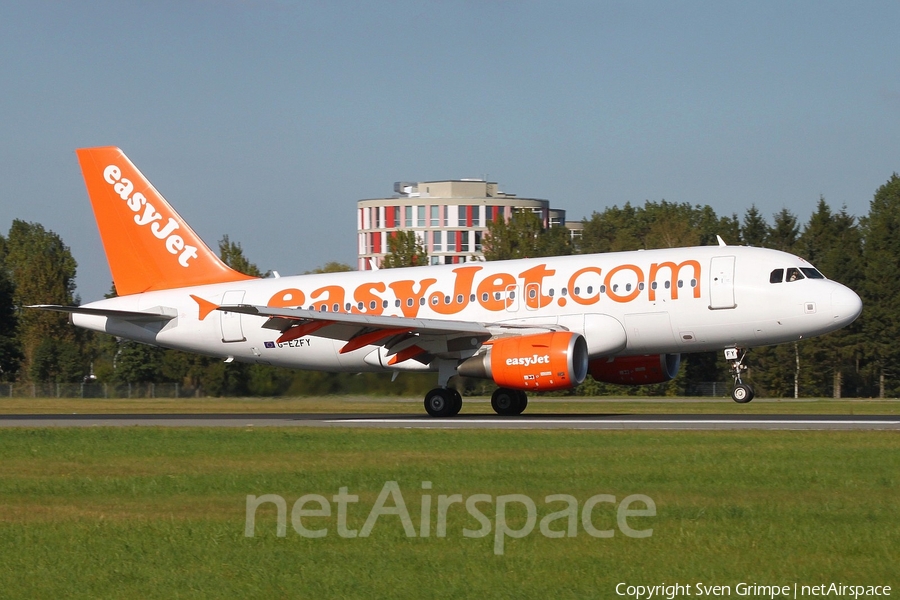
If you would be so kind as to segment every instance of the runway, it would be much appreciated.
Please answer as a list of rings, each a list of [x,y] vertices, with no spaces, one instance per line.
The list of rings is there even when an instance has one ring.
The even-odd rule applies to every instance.
[[[900,415],[752,415],[604,414],[571,415],[526,414],[515,417],[504,417],[493,415],[463,415],[446,419],[436,419],[421,415],[374,414],[266,413],[253,414],[233,413],[213,414],[60,414],[0,415],[0,427],[121,427],[144,426],[167,427],[350,427],[418,429],[562,429],[595,430],[834,430],[900,430]]]

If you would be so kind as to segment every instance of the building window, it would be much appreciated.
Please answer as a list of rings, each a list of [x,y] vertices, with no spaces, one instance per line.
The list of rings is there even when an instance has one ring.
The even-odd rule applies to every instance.
[[[442,231],[433,231],[433,252],[442,252]]]
[[[479,231],[475,231],[474,234],[475,252],[482,252],[482,236],[483,232]]]
[[[459,227],[466,227],[466,206],[460,205],[458,208],[458,223],[457,223]]]
[[[472,206],[473,224],[474,227],[480,227],[482,224],[481,216],[483,207],[479,206]]]
[[[462,252],[469,252],[469,231],[462,231],[461,240],[459,251]]]
[[[440,207],[436,205],[430,205],[430,227],[439,227],[440,225],[439,211]]]
[[[447,232],[447,241],[446,248],[447,252],[456,252],[456,232],[450,231],[452,232]]]
[[[413,206],[404,206],[404,225],[407,229],[413,227]]]
[[[424,228],[426,225],[426,206],[416,206],[417,214],[417,227]]]

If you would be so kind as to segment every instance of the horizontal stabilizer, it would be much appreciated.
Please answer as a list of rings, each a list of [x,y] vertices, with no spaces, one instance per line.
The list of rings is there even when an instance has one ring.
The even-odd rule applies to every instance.
[[[161,322],[171,320],[177,316],[175,309],[160,308],[158,312],[128,311],[123,310],[107,309],[73,306],[51,305],[33,305],[26,307],[36,309],[75,314],[82,314],[115,318],[137,323]]]

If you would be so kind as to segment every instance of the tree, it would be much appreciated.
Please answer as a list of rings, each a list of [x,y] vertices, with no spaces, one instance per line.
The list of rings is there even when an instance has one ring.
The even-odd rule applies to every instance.
[[[5,256],[6,252],[6,243],[4,238],[0,235],[0,380],[12,381],[17,373],[21,358],[17,337],[17,317],[13,302],[14,288],[12,280],[6,266]]]
[[[751,205],[744,215],[741,231],[741,238],[744,244],[750,246],[761,247],[765,246],[768,235],[768,226],[765,220],[761,215],[755,205]]]
[[[381,268],[395,268],[417,266],[423,266],[428,264],[428,254],[413,230],[392,232],[388,239],[388,253],[383,257]]]
[[[78,304],[74,293],[77,264],[69,249],[56,233],[46,230],[39,224],[14,219],[6,241],[5,262],[14,287],[12,296],[13,306],[17,309],[18,337],[23,359],[23,372],[33,379],[49,372],[57,373],[54,377],[64,376],[69,380],[79,379],[69,367],[63,370],[48,369],[47,365],[67,364],[72,352],[71,344],[75,344],[76,354],[86,336],[81,333],[77,334],[68,324],[66,315],[48,311],[27,310],[23,307],[35,304],[56,304],[67,305]],[[31,370],[35,362],[35,351],[41,346],[40,362],[43,366]],[[82,371],[86,373],[89,360],[83,360]]]
[[[556,225],[543,230],[538,239],[538,256],[564,256],[573,254],[574,250],[571,234],[565,226],[561,225]]]
[[[863,327],[865,338],[865,352],[870,365],[871,374],[875,379],[879,397],[900,395],[900,382],[897,377],[900,372],[900,307],[896,299],[900,296],[900,176],[895,172],[887,182],[877,190],[871,203],[868,215],[862,222],[865,241],[863,254],[865,278],[862,287],[865,320]]]
[[[798,239],[799,231],[799,226],[797,222],[797,218],[787,208],[783,208],[782,210],[774,215],[774,224],[768,229],[767,240],[770,248],[787,252],[793,252]]]
[[[503,260],[541,256],[539,238],[543,230],[540,218],[530,210],[515,211],[508,221],[500,219],[489,222],[483,241],[483,253],[486,260]]]
[[[328,261],[325,265],[316,268],[311,271],[308,271],[304,274],[317,274],[341,272],[347,272],[355,270],[353,267],[347,264],[336,261]]]
[[[224,263],[233,269],[244,274],[260,278],[263,274],[257,266],[251,262],[245,257],[240,243],[230,241],[229,237],[226,233],[218,243],[220,257]]]

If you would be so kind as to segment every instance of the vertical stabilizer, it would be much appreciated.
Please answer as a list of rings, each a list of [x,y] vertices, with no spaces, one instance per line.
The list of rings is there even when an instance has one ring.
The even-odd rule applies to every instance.
[[[116,289],[119,295],[215,283],[254,279],[230,268],[203,242],[118,147],[100,147],[76,150]]]

